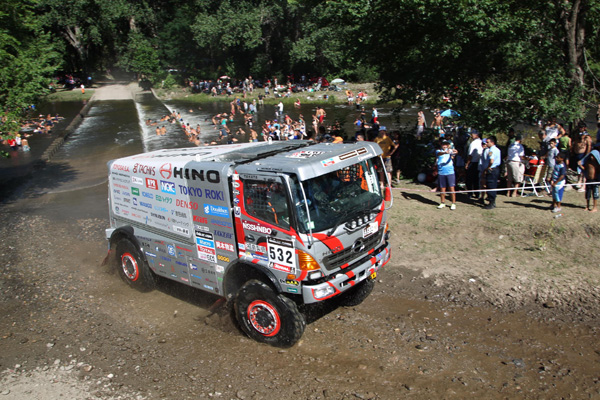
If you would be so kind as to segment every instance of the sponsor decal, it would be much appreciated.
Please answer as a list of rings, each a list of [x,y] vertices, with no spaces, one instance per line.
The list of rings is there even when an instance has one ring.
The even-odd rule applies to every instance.
[[[239,206],[235,206],[234,209],[234,215],[239,218],[240,216],[241,218],[241,208]]]
[[[172,175],[172,167],[171,163],[165,163],[160,167],[159,172],[162,178],[165,179],[170,179]]]
[[[253,258],[261,261],[268,262],[268,260],[267,256],[260,254],[247,251],[246,254],[247,257]]]
[[[189,279],[184,277],[181,277],[180,279],[185,282],[189,282]]]
[[[144,179],[139,177],[132,176],[131,178],[131,182],[134,184],[139,185],[143,185],[144,183]]]
[[[285,282],[285,284],[296,286],[299,286],[299,282],[296,280],[286,279]]]
[[[240,187],[240,183],[238,181],[234,181],[232,185],[233,185],[233,187],[237,189],[238,188]]]
[[[213,200],[224,201],[224,193],[221,191],[209,189],[205,189],[204,194],[205,192],[205,198]]]
[[[224,271],[224,267],[220,265],[216,265],[215,268],[217,273],[223,273]]]
[[[173,203],[173,199],[169,197],[158,194],[156,194],[155,199],[160,202],[163,202],[167,204],[171,204]]]
[[[138,205],[138,200],[137,198],[133,198],[133,205],[136,206]]]
[[[172,260],[171,258],[164,256],[160,256],[160,259],[167,262],[171,262]]]
[[[292,153],[292,154],[285,157],[294,158],[305,159],[313,157],[320,155],[324,153],[323,151],[302,150],[302,151]]]
[[[189,236],[189,229],[173,225],[173,231],[180,234],[187,236]]]
[[[237,190],[233,190],[233,194],[236,196],[240,195],[240,192]]]
[[[221,217],[225,217],[225,218],[229,217],[229,212],[227,208],[226,207],[209,204],[204,203],[203,207],[204,211],[205,214],[215,216]]]
[[[176,274],[172,273],[169,275],[174,278],[177,278],[178,276]]]
[[[146,202],[140,201],[139,204],[144,207],[152,209],[153,208],[151,204]]]
[[[232,180],[236,181],[240,179],[239,175],[238,173],[234,173],[232,176]]]
[[[233,244],[223,242],[219,241],[215,241],[216,245],[216,248],[219,249],[225,250],[230,252],[234,252],[235,250]]]
[[[142,174],[154,176],[155,174],[155,167],[153,166],[149,166],[137,163],[136,163],[133,168],[133,173],[140,173]]]
[[[271,267],[276,270],[277,270],[284,272],[289,273],[291,272],[291,268],[285,265],[278,264],[276,263],[272,263]]]
[[[178,185],[180,194],[197,197],[202,197],[202,189],[200,188],[189,187],[182,185]]]
[[[247,246],[243,243],[238,243],[238,247],[241,251],[245,251],[246,247]]]
[[[238,198],[234,198],[233,200],[234,204],[238,205],[240,201]]]
[[[363,238],[366,238],[374,234],[378,231],[378,221],[372,221],[374,222],[368,224],[367,226],[363,228],[362,234]]]
[[[168,245],[167,248],[168,254],[174,257],[175,257],[176,253],[175,249],[173,245]]]
[[[145,197],[150,199],[154,199],[154,195],[153,194],[148,192],[142,191],[141,193],[143,197]]]
[[[160,182],[161,186],[161,190],[162,192],[174,195],[176,195],[175,184],[176,183],[161,180]]]
[[[165,208],[164,207],[155,205],[154,208],[157,211],[161,212],[168,213],[168,210]],[[161,218],[164,219],[164,218],[165,217]]]
[[[156,254],[146,251],[145,254],[150,257],[156,258],[157,256]]]
[[[131,187],[131,193],[136,196],[139,196],[140,195],[140,191],[139,188],[133,187]]]
[[[214,232],[215,236],[228,239],[232,239],[233,237],[233,233],[231,232],[226,232],[218,230],[215,230]]]
[[[204,284],[203,283],[203,287],[209,290],[214,291],[214,288],[211,286]]]
[[[161,220],[166,220],[166,217],[162,215],[152,212],[151,211],[150,215],[155,218]]]
[[[210,233],[200,232],[196,232],[196,246],[199,258],[211,262],[216,263],[216,256],[215,245],[213,237]]]
[[[208,219],[206,217],[202,217],[195,215],[193,215],[193,221],[199,223],[203,224],[207,224],[208,223]]]
[[[198,203],[194,202],[188,202],[183,200],[177,199],[176,200],[176,206],[187,209],[197,210],[199,207]]]
[[[186,213],[179,211],[175,210],[171,210],[172,215],[175,215],[176,217],[183,218],[187,219],[188,217],[187,213]]]
[[[124,202],[129,204],[131,203],[131,199],[129,198],[124,198],[123,200]]]
[[[194,263],[190,263],[189,267],[193,270],[198,270],[198,266],[195,264]]]
[[[113,163],[112,165],[112,169],[115,170],[124,171],[129,172],[129,166],[117,164]]]
[[[142,215],[132,212],[131,215],[132,217],[140,219],[142,218]]]
[[[121,194],[121,193],[120,189],[113,189],[113,193],[120,194]]]
[[[272,233],[272,229],[253,222],[247,221],[243,221],[243,228],[252,231],[269,235]]]
[[[204,279],[202,277],[194,274],[191,274],[190,276],[196,279],[200,280]]]
[[[299,289],[295,288],[291,288],[290,287],[286,288],[287,292],[292,293],[297,293],[295,294],[299,293]]]
[[[173,177],[182,179],[193,180],[207,181],[211,183],[220,183],[220,175],[218,171],[214,170],[209,170],[205,172],[204,170],[198,170],[194,169],[182,168],[175,167],[173,170]]]
[[[198,231],[203,231],[208,232],[211,230],[208,227],[199,225],[194,225],[194,229]]]
[[[336,163],[336,160],[333,158],[329,158],[329,159],[321,161],[323,167],[327,167],[332,165]]]
[[[192,252],[192,250],[178,246],[179,245],[174,246],[177,248],[175,249],[182,250],[188,252]]]
[[[113,187],[114,187],[127,190],[129,189],[129,186],[124,185],[117,183],[113,183]]]
[[[177,265],[187,267],[188,265],[186,263],[179,261],[175,261],[175,262]]]
[[[158,183],[156,179],[148,178],[145,179],[147,189],[148,188],[154,190],[158,190]]]
[[[131,197],[131,194],[128,192],[124,191],[123,190],[122,195],[127,197]]]
[[[218,220],[214,219],[211,219],[210,222],[213,225],[225,228],[229,228],[231,229],[233,228],[233,224],[231,222]]]
[[[267,248],[266,247],[257,245],[253,243],[246,243],[245,245],[246,249],[247,249],[250,251],[261,253],[263,254],[267,252]]]

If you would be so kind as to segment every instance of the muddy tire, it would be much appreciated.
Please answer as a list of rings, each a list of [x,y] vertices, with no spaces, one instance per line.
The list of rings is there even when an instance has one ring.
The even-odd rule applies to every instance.
[[[356,306],[360,304],[369,296],[373,289],[375,285],[375,280],[371,279],[367,279],[359,284],[355,287],[340,295],[338,299],[338,304],[345,307],[351,307]]]
[[[276,293],[266,284],[257,280],[250,280],[241,287],[236,296],[234,306],[236,318],[242,330],[251,338],[257,341],[277,347],[285,348],[293,346],[300,338],[305,330],[306,322],[304,316],[299,312],[295,303],[287,297]]]
[[[122,239],[117,243],[116,250],[116,259],[117,269],[122,279],[130,286],[142,292],[150,291],[154,289],[155,283],[153,275],[144,259],[141,255],[140,251],[130,240]]]

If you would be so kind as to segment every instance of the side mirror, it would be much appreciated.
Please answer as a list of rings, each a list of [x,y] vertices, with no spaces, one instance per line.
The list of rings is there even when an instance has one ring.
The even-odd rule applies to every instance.
[[[386,186],[385,189],[384,197],[384,201],[388,202],[392,200],[392,196],[390,187],[388,186]]]

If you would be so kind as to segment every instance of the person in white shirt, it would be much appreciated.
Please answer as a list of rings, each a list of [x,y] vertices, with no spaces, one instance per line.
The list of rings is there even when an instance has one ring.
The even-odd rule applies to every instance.
[[[508,154],[505,160],[507,167],[507,187],[515,190],[508,190],[508,197],[517,196],[517,192],[518,188],[523,181],[525,168],[525,151],[521,141],[523,136],[519,134],[515,136],[515,142],[508,147]]]
[[[469,145],[467,156],[467,160],[465,164],[466,172],[466,182],[467,190],[480,190],[478,165],[483,151],[482,141],[480,137],[480,133],[473,128],[470,133],[471,137],[471,142]],[[469,197],[475,198],[479,198],[479,193],[469,193]]]

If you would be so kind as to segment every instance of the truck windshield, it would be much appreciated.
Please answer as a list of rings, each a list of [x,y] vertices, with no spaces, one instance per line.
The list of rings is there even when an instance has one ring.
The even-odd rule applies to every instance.
[[[309,230],[306,208],[310,214],[311,227],[313,231],[318,232],[330,229],[345,222],[353,216],[364,211],[370,211],[379,206],[383,200],[382,194],[373,160],[375,159],[370,159],[339,170],[301,182],[302,188],[294,175],[290,181],[293,200],[296,210],[298,230],[306,234]]]

